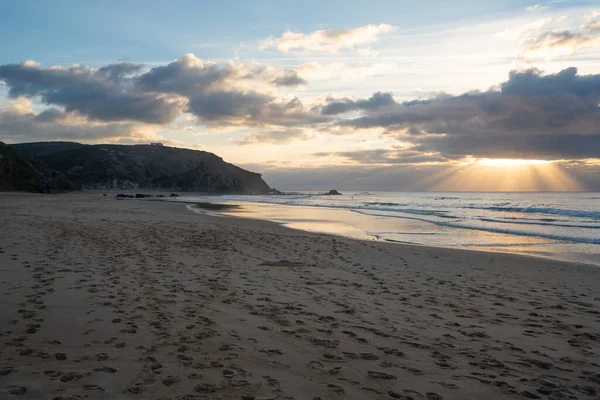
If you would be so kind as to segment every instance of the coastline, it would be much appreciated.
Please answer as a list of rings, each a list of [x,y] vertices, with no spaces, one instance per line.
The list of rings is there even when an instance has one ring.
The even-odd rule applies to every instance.
[[[227,216],[237,218],[256,219],[274,222],[285,227],[309,232],[334,235],[359,240],[374,240],[385,243],[433,248],[439,248],[492,253],[497,254],[513,254],[544,259],[575,263],[600,267],[600,255],[573,252],[545,251],[532,244],[515,244],[511,243],[488,245],[484,244],[467,246],[420,243],[407,240],[395,240],[386,238],[375,233],[369,233],[365,227],[374,226],[372,221],[366,221],[365,218],[376,217],[378,215],[354,215],[355,210],[347,210],[334,208],[280,204],[274,204],[245,201],[226,201],[215,199],[217,203],[212,203],[213,210],[208,210],[211,215]],[[421,233],[409,230],[405,235],[410,238],[419,238],[423,235],[434,235],[434,233]],[[179,201],[184,204],[196,204],[197,200]],[[384,225],[390,221],[378,219]],[[486,234],[475,229],[474,233]],[[390,229],[396,229],[395,225],[390,225]],[[459,236],[462,230],[457,230]]]
[[[0,355],[0,394],[19,393],[24,398],[87,395],[89,399],[138,398],[239,398],[249,396],[277,399],[365,399],[443,399],[596,398],[600,391],[600,335],[599,307],[600,271],[597,267],[519,255],[366,241],[289,229],[272,222],[242,218],[225,218],[191,213],[184,205],[165,202],[109,201],[100,194],[91,192],[58,196],[1,194],[0,264],[4,266],[0,290],[2,338],[6,346]]]

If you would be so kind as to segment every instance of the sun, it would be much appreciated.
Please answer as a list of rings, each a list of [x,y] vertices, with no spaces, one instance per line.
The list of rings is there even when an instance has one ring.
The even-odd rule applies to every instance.
[[[475,163],[480,166],[503,167],[512,167],[534,165],[545,165],[550,163],[550,161],[542,160],[537,160],[515,159],[498,159],[484,158],[479,160]]]

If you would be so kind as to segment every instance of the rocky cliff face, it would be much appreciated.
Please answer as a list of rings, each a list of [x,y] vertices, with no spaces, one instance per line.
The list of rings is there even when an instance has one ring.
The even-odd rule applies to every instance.
[[[12,147],[0,142],[0,190],[5,191],[27,191],[43,193],[50,193],[77,190],[76,186],[67,179],[65,175],[48,167],[46,164],[38,160],[29,160]]]
[[[51,168],[62,172],[74,183],[85,189],[152,189],[170,191],[184,191],[210,193],[267,194],[270,189],[259,174],[248,171],[226,162],[221,158],[208,152],[162,146],[142,145],[80,145],[76,143],[33,143],[13,145],[19,150],[46,164]]]

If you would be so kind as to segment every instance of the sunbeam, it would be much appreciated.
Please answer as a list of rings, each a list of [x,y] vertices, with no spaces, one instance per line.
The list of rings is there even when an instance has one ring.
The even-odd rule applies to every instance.
[[[501,191],[505,192],[522,191],[580,191],[586,189],[584,185],[556,162],[541,160],[497,159],[480,159],[469,163],[459,168],[455,167],[446,172],[442,179],[432,179],[429,189],[440,191]]]

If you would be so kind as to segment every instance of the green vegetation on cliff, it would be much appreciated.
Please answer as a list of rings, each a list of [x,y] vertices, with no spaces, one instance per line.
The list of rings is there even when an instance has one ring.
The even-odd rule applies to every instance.
[[[31,160],[26,158],[16,149],[0,141],[0,190],[7,191],[29,191],[33,192],[46,193],[76,190],[76,187],[61,173],[50,168],[42,162],[38,160]]]
[[[13,145],[18,150],[46,164],[51,168],[63,172],[72,182],[85,189],[134,189],[132,188],[213,193],[263,194],[271,190],[258,173],[248,171],[226,162],[221,158],[209,152],[163,146],[147,145],[84,145],[66,142],[48,142],[46,143],[29,143]]]

